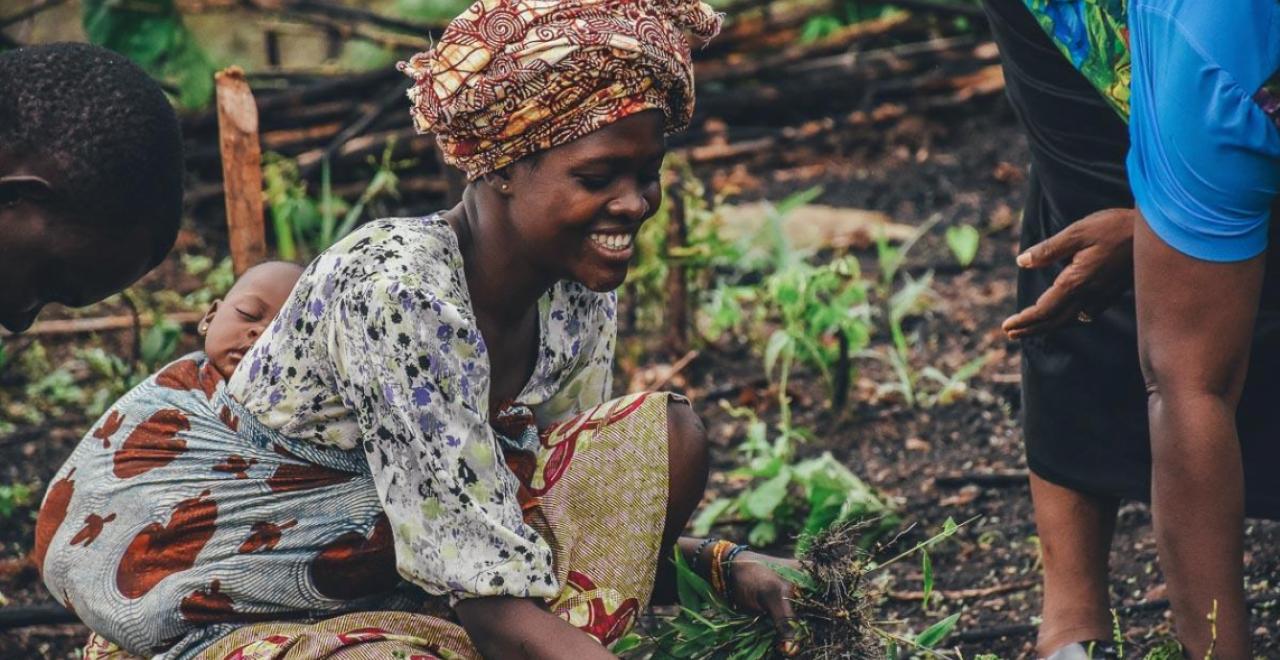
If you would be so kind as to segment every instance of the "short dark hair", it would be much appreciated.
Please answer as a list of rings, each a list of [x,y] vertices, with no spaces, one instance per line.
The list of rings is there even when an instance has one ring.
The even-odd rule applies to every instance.
[[[162,261],[176,240],[182,212],[183,164],[182,134],[176,114],[160,86],[129,59],[100,47],[79,43],[53,43],[0,53],[0,149],[22,156],[38,155],[49,158],[57,165],[71,207],[87,226],[111,233],[144,228],[152,244],[152,267]]]

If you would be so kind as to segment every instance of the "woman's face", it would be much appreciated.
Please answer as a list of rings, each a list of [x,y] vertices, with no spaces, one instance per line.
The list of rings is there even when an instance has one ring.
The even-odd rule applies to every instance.
[[[665,151],[663,132],[664,116],[660,111],[645,111],[618,121],[573,142],[549,150],[512,166],[509,171],[509,212],[513,230],[512,249],[521,250],[533,264],[562,279],[571,279],[599,292],[614,290],[624,282],[634,250],[635,236],[643,223],[657,211],[661,201],[660,170]]]

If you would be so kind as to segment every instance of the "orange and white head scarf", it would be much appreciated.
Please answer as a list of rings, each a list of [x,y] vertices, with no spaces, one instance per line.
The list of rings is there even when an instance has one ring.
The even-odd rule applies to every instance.
[[[451,22],[434,48],[400,64],[400,69],[417,81],[409,90],[415,126],[420,133],[434,132],[447,162],[463,170],[471,181],[531,154],[569,142],[640,111],[662,109],[668,134],[687,128],[693,112],[694,79],[686,30],[705,40],[717,34],[723,18],[707,4],[694,0],[479,0]]]

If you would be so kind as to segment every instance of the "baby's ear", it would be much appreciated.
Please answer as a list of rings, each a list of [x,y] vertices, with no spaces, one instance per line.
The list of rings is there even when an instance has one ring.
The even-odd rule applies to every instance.
[[[215,299],[200,322],[197,329],[199,335],[203,337],[207,334],[210,324],[216,315],[217,311],[222,300],[220,299]]]

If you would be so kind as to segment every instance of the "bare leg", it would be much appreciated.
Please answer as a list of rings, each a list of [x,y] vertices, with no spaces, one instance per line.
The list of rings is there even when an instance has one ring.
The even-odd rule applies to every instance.
[[[1044,589],[1042,619],[1037,642],[1037,656],[1047,656],[1064,645],[1089,640],[1110,639],[1112,629],[1109,611],[1108,568],[1109,551],[1116,521],[1117,503],[1114,499],[1089,495],[1050,483],[1032,473],[1030,479],[1036,521],[1043,557]]]
[[[667,516],[658,568],[653,601],[660,603],[673,602],[675,597],[674,569],[671,563],[672,550],[703,496],[709,471],[709,448],[704,427],[698,416],[686,402],[672,398],[668,405],[668,430],[669,484]]]

